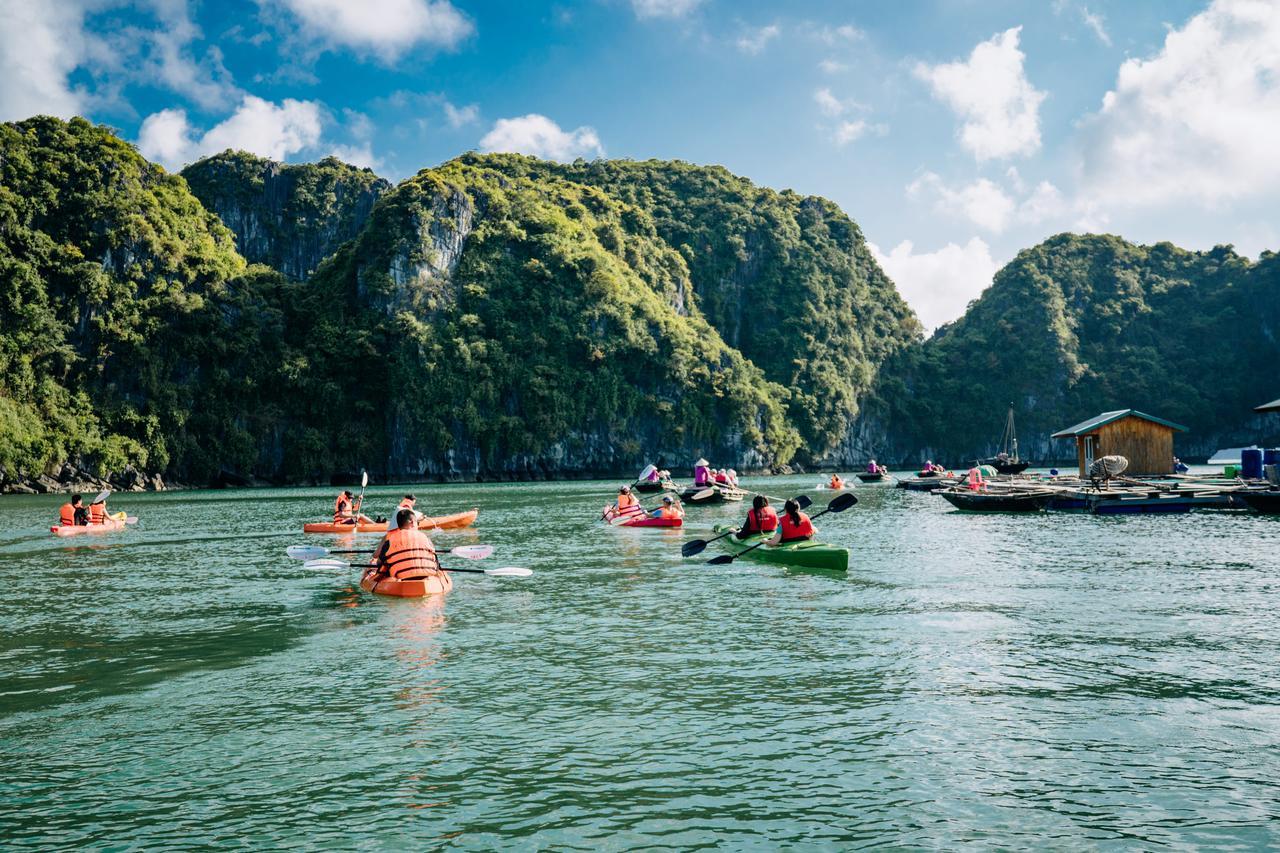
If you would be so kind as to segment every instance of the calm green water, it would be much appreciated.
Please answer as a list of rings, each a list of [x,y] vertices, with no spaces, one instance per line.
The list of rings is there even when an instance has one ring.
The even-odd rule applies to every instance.
[[[282,553],[293,542],[338,543],[338,537],[302,536],[300,524],[330,512],[332,488],[119,496],[112,506],[141,516],[139,528],[91,543],[53,539],[46,530],[59,498],[0,499],[0,756],[0,835],[6,848],[318,845],[385,847],[535,848],[956,846],[1089,848],[1136,844],[1269,846],[1280,828],[1280,519],[1225,513],[1107,519],[1070,515],[988,517],[960,514],[932,496],[862,485],[857,508],[818,520],[824,538],[857,548],[847,578],[746,563],[714,568],[679,558],[680,542],[740,513],[739,507],[695,509],[687,531],[604,530],[592,524],[609,491],[605,483],[417,487],[433,512],[481,505],[478,527],[438,538],[445,546],[488,541],[499,548],[491,563],[534,567],[531,580],[460,576],[446,601],[377,599],[358,590],[354,575],[310,573]],[[816,477],[756,480],[775,495],[807,489]],[[371,509],[389,509],[401,489],[371,489]]]

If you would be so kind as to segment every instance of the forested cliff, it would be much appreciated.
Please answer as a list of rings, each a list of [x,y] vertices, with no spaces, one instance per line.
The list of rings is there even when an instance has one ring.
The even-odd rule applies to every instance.
[[[1133,245],[1114,237],[1060,235],[1017,256],[964,317],[925,342],[915,317],[871,256],[857,224],[828,200],[760,188],[720,168],[661,161],[556,164],[516,155],[465,155],[395,185],[330,157],[315,164],[285,165],[229,151],[168,175],[102,126],[40,117],[0,126],[0,490],[49,489],[110,479],[118,488],[158,488],[162,477],[187,483],[325,480],[365,468],[381,478],[533,478],[618,473],[658,460],[679,468],[699,454],[742,469],[858,464],[871,455],[901,463],[932,455],[959,464],[992,448],[1009,401],[1017,407],[1023,446],[1042,459],[1071,452],[1048,444],[1047,433],[1103,409],[1132,406],[1187,424],[1194,431],[1178,445],[1187,456],[1216,442],[1260,440],[1274,424],[1249,417],[1250,407],[1273,396],[1280,313],[1280,259],[1267,253],[1255,264],[1225,248],[1203,253]]]

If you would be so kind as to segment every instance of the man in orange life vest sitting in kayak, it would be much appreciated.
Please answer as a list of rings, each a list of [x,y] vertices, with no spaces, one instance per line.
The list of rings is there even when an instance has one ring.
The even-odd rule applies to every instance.
[[[366,571],[366,578],[371,577],[376,580],[373,591],[377,592],[377,584],[389,579],[398,581],[417,580],[433,577],[438,577],[446,590],[452,588],[452,580],[440,567],[433,542],[426,533],[418,529],[413,509],[400,509],[396,516],[396,528],[386,533],[375,550],[375,563]]]
[[[69,502],[60,507],[60,526],[68,527],[73,526],[85,526],[89,523],[88,512],[82,503],[82,495],[73,493]]]
[[[396,521],[399,511],[407,509],[414,513],[415,524],[420,522],[424,518],[424,514],[416,510],[416,499],[414,495],[410,494],[406,494],[400,502],[392,516],[392,521],[388,524],[388,529],[394,529],[396,526]]]
[[[359,502],[355,500],[353,493],[349,490],[345,490],[336,498],[333,519],[333,524],[347,524],[354,525],[358,523],[375,523],[374,520],[360,513],[360,507]]]
[[[784,512],[779,519],[779,528],[768,544],[772,546],[790,542],[810,540],[814,538],[817,532],[808,515],[801,511],[797,502],[789,499],[784,506]]]
[[[667,495],[662,498],[662,505],[649,513],[650,517],[661,518],[684,518],[685,514],[681,505],[670,495]]]
[[[833,473],[830,478],[829,485],[829,490],[842,490],[845,488],[845,484],[842,478],[837,473]]]
[[[776,510],[770,506],[768,499],[762,495],[756,495],[753,499],[752,508],[748,513],[747,520],[735,536],[741,540],[760,533],[770,533],[777,529],[778,523],[778,516]]]

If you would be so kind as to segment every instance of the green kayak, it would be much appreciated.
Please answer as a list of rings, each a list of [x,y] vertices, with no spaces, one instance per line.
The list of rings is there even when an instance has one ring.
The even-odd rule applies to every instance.
[[[743,558],[780,565],[847,572],[849,555],[847,549],[812,541],[803,541],[773,547],[766,545],[746,553]],[[732,534],[718,541],[729,553],[740,553],[770,537],[766,534],[758,534],[741,540]],[[716,534],[724,533],[733,528],[719,524],[715,529]]]

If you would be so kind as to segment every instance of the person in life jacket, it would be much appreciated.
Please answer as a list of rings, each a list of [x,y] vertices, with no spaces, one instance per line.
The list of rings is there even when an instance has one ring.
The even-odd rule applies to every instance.
[[[392,520],[389,525],[389,529],[393,529],[396,524],[396,518],[400,510],[409,509],[414,513],[415,523],[419,522],[425,517],[424,514],[416,510],[416,499],[414,495],[410,494],[406,494],[401,500],[392,516]]]
[[[738,476],[736,470],[732,469],[729,469],[725,472],[727,483],[731,488],[737,488],[739,484]]]
[[[982,471],[980,467],[971,467],[967,474],[967,485],[969,490],[974,491],[986,491],[986,482]]]
[[[769,503],[769,499],[762,495],[757,495],[753,498],[752,509],[748,511],[747,519],[736,535],[741,540],[760,533],[773,533],[777,528],[779,520],[777,512]]]
[[[662,505],[649,513],[651,517],[659,518],[684,518],[685,514],[681,505],[671,495],[667,495],[662,498]]]
[[[616,503],[605,509],[605,517],[609,519],[636,514],[643,512],[638,500],[631,492],[630,487],[625,485],[620,488]]]
[[[833,473],[830,478],[829,487],[832,490],[841,490],[845,488],[845,484],[842,478],[837,474]]]
[[[109,516],[106,505],[106,499],[104,498],[91,504],[88,510],[88,524],[106,524],[109,520]]]
[[[418,529],[413,509],[407,508],[398,510],[396,517],[396,528],[388,531],[375,549],[373,563],[365,574],[375,580],[373,591],[377,590],[377,584],[388,579],[402,581],[438,577],[446,590],[452,588],[451,578],[441,569],[433,542],[426,533]]]
[[[779,527],[773,538],[769,540],[769,545],[775,546],[783,543],[813,539],[817,532],[809,517],[805,513],[801,512],[798,504],[793,500],[788,499],[784,506],[784,512],[779,519]]]
[[[79,494],[73,494],[68,502],[60,508],[60,526],[84,526],[89,523],[88,510],[82,505],[83,497]]]
[[[724,469],[716,469],[714,473],[714,479],[717,485],[729,485],[729,481],[727,473]]]
[[[335,500],[333,523],[339,524],[376,523],[373,519],[360,513],[360,504],[350,490],[344,490]]]

